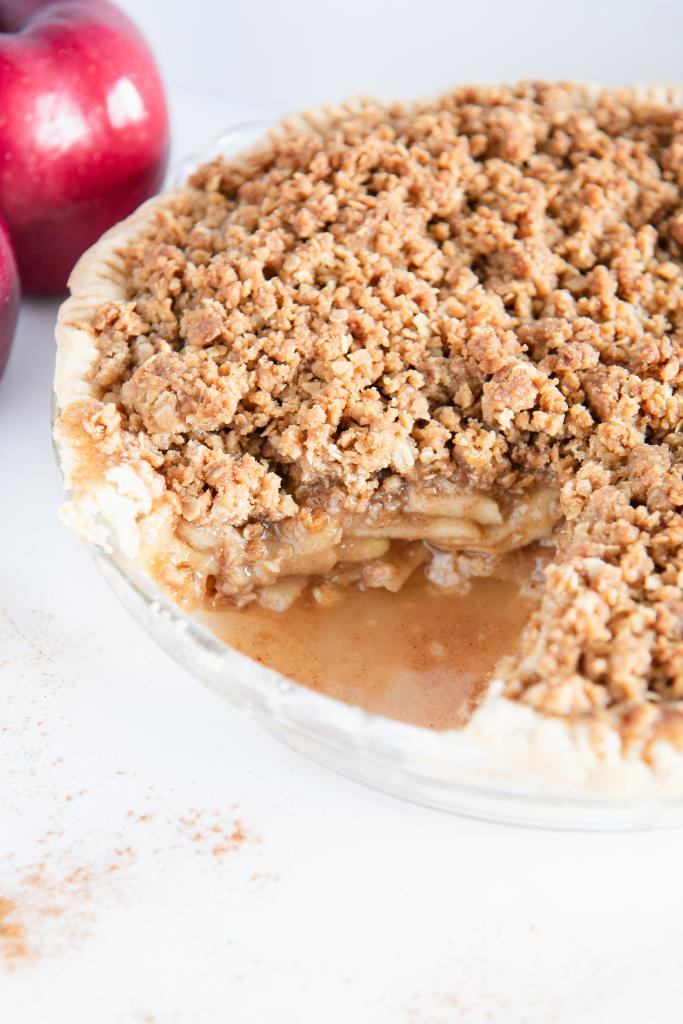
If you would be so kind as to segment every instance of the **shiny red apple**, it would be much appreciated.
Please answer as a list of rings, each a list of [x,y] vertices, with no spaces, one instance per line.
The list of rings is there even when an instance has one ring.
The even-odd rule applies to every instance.
[[[11,231],[24,292],[42,294],[62,291],[76,259],[112,224],[124,217],[160,188],[166,168],[169,142],[168,114],[162,84],[151,52],[130,19],[106,0],[0,0],[0,206]]]
[[[19,306],[20,293],[18,275],[12,246],[7,228],[3,220],[0,216],[0,377],[6,365],[15,330]]]

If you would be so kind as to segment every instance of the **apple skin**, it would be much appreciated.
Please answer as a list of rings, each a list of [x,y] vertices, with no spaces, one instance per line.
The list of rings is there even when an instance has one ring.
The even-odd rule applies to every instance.
[[[106,0],[0,0],[0,206],[12,234],[23,290],[31,294],[52,294],[65,290],[68,275],[79,256],[109,228],[161,188],[167,164],[169,144],[168,113],[162,84],[151,52],[130,19]]]
[[[15,330],[19,308],[20,292],[18,274],[13,250],[9,234],[4,220],[0,216],[0,378],[5,369]]]

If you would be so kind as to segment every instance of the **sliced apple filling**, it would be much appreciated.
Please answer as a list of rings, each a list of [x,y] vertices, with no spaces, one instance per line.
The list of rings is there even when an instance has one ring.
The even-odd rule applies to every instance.
[[[463,588],[467,575],[485,575],[497,558],[551,536],[560,518],[556,489],[542,486],[514,497],[467,492],[446,486],[437,488],[404,488],[402,494],[391,500],[375,500],[362,512],[337,512],[320,508],[276,523],[250,524],[246,529],[228,528],[219,532],[180,521],[175,530],[183,552],[175,560],[176,568],[194,573],[196,594],[203,589],[210,604],[243,604],[256,600],[267,608],[284,611],[310,586],[313,598],[323,604],[337,601],[343,588],[382,588],[397,593],[419,566],[424,566],[428,579],[447,589]],[[463,556],[480,556],[476,567],[463,562]]]

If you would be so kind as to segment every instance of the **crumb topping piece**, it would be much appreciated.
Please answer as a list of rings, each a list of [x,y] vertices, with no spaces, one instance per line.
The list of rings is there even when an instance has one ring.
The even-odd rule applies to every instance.
[[[158,211],[150,230],[127,248],[128,298],[102,306],[91,321],[100,349],[93,380],[100,402],[117,411],[117,427],[162,478],[180,516],[197,525],[241,527],[257,520],[284,520],[323,499],[357,511],[368,503],[388,476],[411,480],[463,479],[474,489],[521,493],[542,476],[558,485],[566,526],[556,561],[547,571],[543,601],[505,671],[509,694],[548,713],[578,715],[616,708],[633,722],[632,708],[683,700],[683,455],[681,446],[683,321],[683,112],[614,91],[589,104],[584,90],[567,85],[526,83],[513,87],[461,88],[427,104],[385,107],[370,102],[279,131],[268,144],[239,161],[215,160],[196,171],[187,188]]]

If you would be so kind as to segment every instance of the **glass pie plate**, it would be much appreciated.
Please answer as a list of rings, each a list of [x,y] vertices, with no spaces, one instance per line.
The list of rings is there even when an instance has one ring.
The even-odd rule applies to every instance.
[[[263,666],[229,647],[194,617],[173,603],[144,571],[123,555],[112,538],[106,549],[93,548],[98,567],[128,611],[169,654],[205,685],[257,720],[289,746],[348,777],[404,799],[447,811],[484,819],[531,826],[604,830],[642,829],[683,824],[683,798],[586,795],[585,791],[538,776],[521,776],[494,756],[468,745],[456,730],[437,732],[385,718],[321,695]],[[261,138],[273,122],[255,121],[234,126],[176,167],[169,184],[178,186],[195,167],[218,154],[233,155],[250,147]]]

